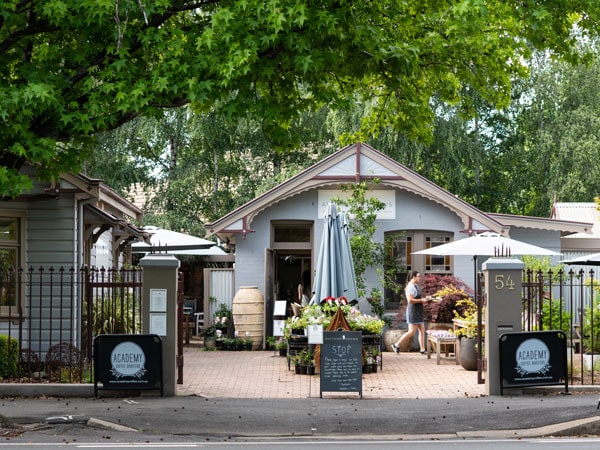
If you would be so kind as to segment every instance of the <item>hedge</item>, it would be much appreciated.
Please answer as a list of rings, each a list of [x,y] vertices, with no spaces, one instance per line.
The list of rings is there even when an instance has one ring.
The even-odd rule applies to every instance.
[[[5,378],[16,377],[18,374],[17,370],[18,362],[18,353],[19,349],[18,340],[4,335],[0,335],[0,378]]]

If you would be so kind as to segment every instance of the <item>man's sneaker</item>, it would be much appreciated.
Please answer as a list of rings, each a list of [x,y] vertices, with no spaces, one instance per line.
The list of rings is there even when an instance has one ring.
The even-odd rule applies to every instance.
[[[392,344],[392,348],[395,353],[399,353],[400,350],[399,349],[395,344]]]

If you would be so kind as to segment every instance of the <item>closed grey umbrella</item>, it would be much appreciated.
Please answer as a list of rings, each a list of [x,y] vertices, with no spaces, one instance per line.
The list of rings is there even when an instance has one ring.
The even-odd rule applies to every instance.
[[[313,295],[309,304],[319,304],[328,297],[337,297],[345,296],[350,301],[357,299],[354,273],[354,268],[350,248],[348,232],[342,230],[343,216],[338,213],[336,205],[330,202],[327,206],[321,243],[317,260],[313,285]]]
[[[351,302],[358,299],[355,271],[351,249],[350,240],[350,234],[348,218],[346,212],[341,212],[341,225],[342,247],[342,267],[344,275],[345,290],[343,295]]]

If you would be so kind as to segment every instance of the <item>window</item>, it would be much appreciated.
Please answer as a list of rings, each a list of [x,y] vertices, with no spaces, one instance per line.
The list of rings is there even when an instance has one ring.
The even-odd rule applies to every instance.
[[[425,272],[449,274],[451,271],[450,256],[436,255],[426,255]],[[432,235],[425,235],[425,249],[433,248],[450,242],[450,236]]]
[[[20,307],[20,289],[17,281],[18,271],[22,258],[21,237],[23,233],[22,229],[23,221],[22,217],[8,217],[0,214],[0,313],[5,316],[10,314],[12,316],[18,313],[17,307]]]
[[[308,224],[290,224],[284,225],[280,224],[274,227],[274,243],[293,242],[302,242],[306,243],[311,241],[311,226]]]
[[[401,288],[399,293],[395,293],[390,289],[386,289],[385,294],[385,298],[393,302],[400,302],[404,297],[403,288],[407,281],[408,274],[413,270],[417,270],[423,273],[432,273],[444,275],[452,274],[451,256],[423,255],[413,255],[413,252],[430,248],[450,242],[451,242],[453,234],[444,232],[421,230],[411,230],[409,231],[395,231],[386,233],[386,239],[391,239],[391,254],[386,269],[390,268],[392,264],[396,266],[396,274],[394,280],[397,285]]]
[[[281,249],[290,250],[297,249],[310,250],[312,245],[312,233],[313,231],[312,222],[304,221],[272,221],[271,226],[272,230],[271,235],[271,249]]]

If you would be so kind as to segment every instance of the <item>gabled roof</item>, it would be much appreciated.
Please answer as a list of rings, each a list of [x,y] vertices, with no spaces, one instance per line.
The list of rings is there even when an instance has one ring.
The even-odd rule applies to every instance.
[[[569,238],[600,238],[600,212],[595,202],[573,202],[571,203],[555,203],[553,207],[552,218],[559,220],[575,221],[588,222],[592,224],[590,231],[587,233],[579,233],[569,236]]]
[[[115,214],[141,221],[143,217],[143,211],[131,202],[126,199],[105,184],[99,179],[89,177],[81,173],[76,175],[72,173],[62,173],[61,179],[71,184],[78,190],[77,194],[79,198],[87,198],[96,200],[95,204],[97,208]],[[57,195],[63,189],[59,185],[57,188]]]
[[[381,180],[376,189],[396,188],[408,191],[435,202],[457,214],[465,226],[465,232],[469,234],[482,231],[492,231],[507,235],[511,225],[516,224],[518,216],[507,216],[495,214],[486,214],[403,165],[364,143],[357,143],[343,148],[289,179],[252,200],[212,223],[206,224],[207,236],[217,235],[222,239],[234,242],[236,235],[245,235],[252,231],[252,221],[257,214],[274,204],[301,193],[314,189],[337,188],[341,185],[376,178]],[[541,229],[557,229],[564,232],[584,232],[591,224],[584,223],[561,222],[546,218],[518,218],[518,225]]]

